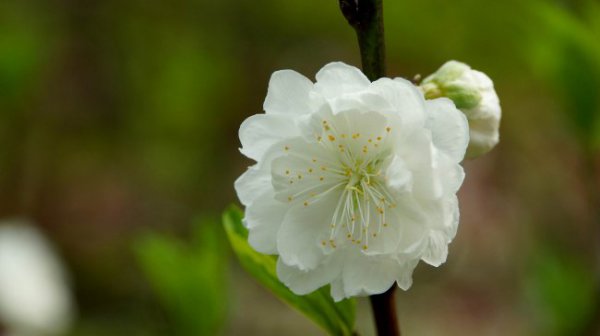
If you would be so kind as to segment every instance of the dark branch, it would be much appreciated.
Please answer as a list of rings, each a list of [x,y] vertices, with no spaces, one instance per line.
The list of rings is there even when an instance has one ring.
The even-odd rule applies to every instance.
[[[363,72],[372,81],[385,76],[385,50],[383,20],[383,11],[382,0],[339,0],[340,9],[348,22],[354,29],[357,35],[361,56]]]

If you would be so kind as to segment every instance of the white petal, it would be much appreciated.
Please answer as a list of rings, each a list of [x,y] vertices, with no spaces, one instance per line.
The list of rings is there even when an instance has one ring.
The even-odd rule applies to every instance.
[[[398,261],[391,257],[377,256],[372,257],[357,253],[348,259],[344,266],[343,275],[344,290],[346,297],[355,296],[363,296],[367,295],[380,294],[388,290],[394,283],[398,277],[400,268]]]
[[[334,98],[334,97],[359,91],[368,87],[370,83],[369,79],[357,68],[341,62],[333,62],[324,66],[316,75],[316,79],[317,81],[314,87],[319,92],[326,98]]]
[[[410,132],[414,129],[423,126],[426,118],[425,111],[425,100],[421,91],[414,85],[410,82],[402,78],[388,79],[390,78],[382,78],[372,83],[370,90],[378,95],[382,96],[392,107],[392,111],[395,111],[402,121],[402,132]]]
[[[289,266],[284,263],[280,257],[277,263],[277,274],[280,280],[293,291],[296,295],[304,295],[310,293],[319,288],[331,282],[340,275],[343,263],[343,255],[335,252],[326,259],[315,269],[303,271],[293,266]]]
[[[448,252],[448,243],[447,238],[443,232],[431,230],[428,236],[427,243],[422,259],[422,260],[431,265],[437,267],[446,261]]]
[[[431,132],[425,129],[414,134],[409,138],[405,139],[402,148],[399,149],[401,155],[412,172],[413,176],[413,192],[416,197],[428,199],[435,199],[443,196],[444,189],[442,180],[437,172],[439,154],[437,153],[438,149],[433,146]]]
[[[261,160],[266,151],[277,142],[285,138],[297,136],[299,132],[294,122],[289,116],[277,115],[258,114],[250,117],[245,120],[240,127],[239,134],[240,140],[242,144],[241,152],[248,157],[257,161]]]
[[[407,165],[405,161],[398,155],[394,155],[386,171],[386,179],[387,185],[393,192],[397,193],[410,192],[412,189],[412,174]]]
[[[268,92],[263,107],[266,113],[294,114],[299,115],[311,112],[309,94],[312,89],[313,83],[309,79],[294,71],[290,70],[281,70],[273,73],[269,82]]]
[[[277,239],[277,233],[282,223],[284,216],[288,209],[288,205],[275,200],[273,191],[267,191],[260,196],[246,208],[244,221],[249,230],[248,243],[257,251],[266,254],[277,254],[277,249],[276,243]]]
[[[247,169],[234,183],[234,187],[242,204],[246,206],[253,202],[257,197],[272,188],[271,183],[271,177],[268,171],[263,169],[259,169],[258,164]]]
[[[432,140],[435,146],[456,162],[462,161],[469,141],[469,128],[467,120],[464,114],[456,108],[454,104],[450,99],[444,98],[437,99],[426,101],[426,108],[428,115],[426,126],[432,131]]]
[[[342,277],[339,277],[331,283],[330,293],[335,302],[339,302],[346,298],[346,296],[344,292],[344,287]]]
[[[418,263],[418,259],[411,259],[401,264],[401,266],[397,280],[397,283],[400,288],[404,290],[408,290],[412,285],[413,280],[412,277],[413,272]]]
[[[291,266],[295,266],[302,270],[307,270],[316,268],[324,256],[321,247],[319,239],[324,231],[328,231],[330,226],[334,207],[338,199],[337,194],[330,194],[306,206],[300,203],[295,204],[286,214],[277,236],[277,246],[280,256],[287,265]]]

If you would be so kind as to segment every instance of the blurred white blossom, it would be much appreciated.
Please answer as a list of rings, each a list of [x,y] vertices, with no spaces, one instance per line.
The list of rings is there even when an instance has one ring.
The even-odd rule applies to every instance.
[[[49,243],[37,229],[22,220],[0,222],[0,324],[7,328],[8,335],[31,336],[62,335],[67,332],[73,317],[73,304],[70,289],[67,283],[63,266]]]
[[[468,118],[470,130],[470,141],[466,156],[472,158],[479,156],[491,150],[499,141],[499,127],[501,115],[501,106],[492,81],[486,74],[472,69],[466,64],[455,61],[449,61],[434,73],[423,80],[421,86],[426,98],[431,99],[442,97],[449,97]]]
[[[278,277],[296,294],[305,294],[331,283],[331,294],[335,300],[356,296],[382,293],[395,284],[407,290],[412,284],[412,272],[420,259],[436,267],[446,261],[448,245],[456,233],[459,215],[456,193],[464,178],[461,163],[469,140],[467,119],[448,98],[425,100],[422,92],[408,80],[384,78],[370,82],[359,69],[338,62],[326,65],[316,74],[316,83],[291,70],[277,71],[272,75],[264,105],[265,114],[258,114],[245,119],[240,128],[241,152],[257,162],[235,182],[236,192],[246,208],[244,221],[249,230],[249,242],[258,252],[279,255],[277,267]]]

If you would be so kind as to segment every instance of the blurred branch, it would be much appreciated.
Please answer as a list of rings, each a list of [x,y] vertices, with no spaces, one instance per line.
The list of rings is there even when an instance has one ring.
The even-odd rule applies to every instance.
[[[579,335],[600,335],[600,175],[596,157],[596,151],[592,148],[586,148],[584,155],[584,165],[588,202],[591,212],[591,228],[593,236],[593,248],[595,265],[594,269],[596,288],[594,294],[594,303],[587,322],[582,325]]]
[[[396,286],[394,284],[389,290],[381,294],[370,296],[371,304],[376,323],[377,333],[380,336],[400,336],[400,330],[396,312],[395,295]]]
[[[358,40],[361,55],[362,69],[368,78],[372,81],[385,76],[385,50],[382,0],[339,0],[340,9],[348,22],[355,30]]]

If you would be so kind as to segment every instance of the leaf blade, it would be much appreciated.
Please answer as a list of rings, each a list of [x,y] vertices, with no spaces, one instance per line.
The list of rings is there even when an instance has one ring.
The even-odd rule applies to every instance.
[[[276,274],[276,257],[260,254],[250,247],[247,241],[248,232],[242,223],[242,211],[238,208],[232,205],[223,213],[223,224],[233,250],[244,269],[253,276],[256,280],[273,293],[281,300],[303,314],[331,335],[352,335],[355,321],[355,301],[351,299],[335,303],[328,292],[329,285],[307,295],[299,296],[290,291],[284,284],[280,282]]]

